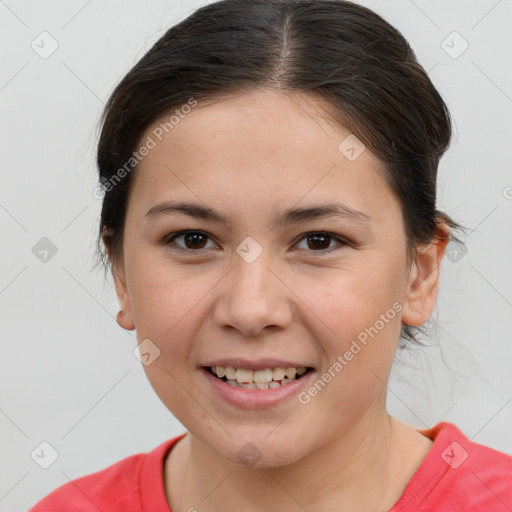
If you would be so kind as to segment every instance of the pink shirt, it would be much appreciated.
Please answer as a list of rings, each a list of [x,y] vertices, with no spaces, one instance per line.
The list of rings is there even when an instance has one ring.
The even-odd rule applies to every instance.
[[[512,512],[512,456],[469,440],[454,424],[441,422],[432,428],[418,431],[435,442],[408,484],[401,497],[389,512]],[[104,469],[63,484],[37,503],[27,512],[172,512],[165,498],[163,470],[163,463],[166,455],[175,444],[187,434],[182,434],[161,444],[151,452],[132,455]]]

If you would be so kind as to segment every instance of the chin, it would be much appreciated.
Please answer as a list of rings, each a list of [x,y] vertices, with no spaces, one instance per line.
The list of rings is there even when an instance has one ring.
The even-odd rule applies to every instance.
[[[297,450],[297,446],[302,446],[300,442],[296,442],[288,437],[286,440],[278,437],[272,438],[262,436],[258,439],[253,436],[238,436],[232,439],[226,444],[222,446],[209,445],[216,453],[228,462],[238,468],[245,467],[249,469],[273,468],[285,466],[296,462],[303,458],[306,454]]]

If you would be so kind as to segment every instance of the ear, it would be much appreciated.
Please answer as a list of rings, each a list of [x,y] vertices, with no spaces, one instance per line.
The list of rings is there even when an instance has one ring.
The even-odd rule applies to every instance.
[[[432,242],[425,246],[418,247],[418,255],[416,260],[411,266],[404,302],[402,317],[402,323],[406,325],[415,326],[419,326],[425,323],[430,316],[436,304],[438,291],[441,262],[450,238],[450,228],[445,222],[439,222]]]
[[[120,311],[118,312],[116,320],[121,327],[127,330],[134,330],[135,327],[127,284],[126,286],[126,275],[124,266],[123,255],[114,255],[112,248],[112,238],[110,232],[104,231],[102,236],[103,242],[107,250],[112,272],[116,292],[120,306]]]

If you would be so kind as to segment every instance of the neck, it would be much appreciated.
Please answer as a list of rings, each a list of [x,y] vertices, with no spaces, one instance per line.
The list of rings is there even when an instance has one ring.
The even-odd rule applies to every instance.
[[[166,486],[167,498],[172,510],[197,510],[201,512],[216,511],[227,508],[232,510],[259,511],[266,509],[278,509],[284,512],[301,508],[313,511],[338,510],[341,502],[345,512],[360,510],[382,512],[389,510],[398,500],[410,479],[430,449],[432,442],[407,425],[391,417],[384,409],[379,413],[363,417],[347,430],[293,464],[269,468],[249,468],[236,466],[219,456],[190,433],[172,449],[173,456],[166,460]]]

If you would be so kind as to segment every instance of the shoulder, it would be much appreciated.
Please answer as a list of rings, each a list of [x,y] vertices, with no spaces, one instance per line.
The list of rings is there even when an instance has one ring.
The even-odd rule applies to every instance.
[[[63,484],[34,505],[28,512],[89,512],[93,510],[100,510],[104,512],[114,511],[119,512],[123,510],[137,512],[142,510],[141,476],[150,474],[163,476],[162,462],[165,455],[174,443],[183,436],[178,436],[161,444],[149,453],[141,453],[129,456],[99,471],[75,479]]]
[[[471,440],[455,425],[447,422],[442,422],[430,429],[420,432],[434,440],[434,445],[424,462],[433,477],[433,485],[425,502],[430,507],[435,504],[445,507],[450,505],[454,511],[499,510],[512,506],[512,456]]]
[[[142,453],[130,456],[114,464],[94,473],[80,477],[63,484],[45,497],[27,512],[76,512],[90,510],[109,510],[109,507],[120,507],[126,504],[127,495],[131,497],[131,505],[139,494],[138,477],[142,465],[147,454]]]
[[[444,455],[447,460],[454,460],[459,457],[460,467],[457,462],[453,467],[454,473],[458,469],[462,469],[463,478],[454,480],[463,491],[472,498],[472,503],[491,506],[498,509],[505,503],[512,508],[512,455],[505,453],[475,442],[467,438],[458,428],[454,426],[456,439],[446,447]],[[470,485],[471,488],[464,487],[464,484]]]

